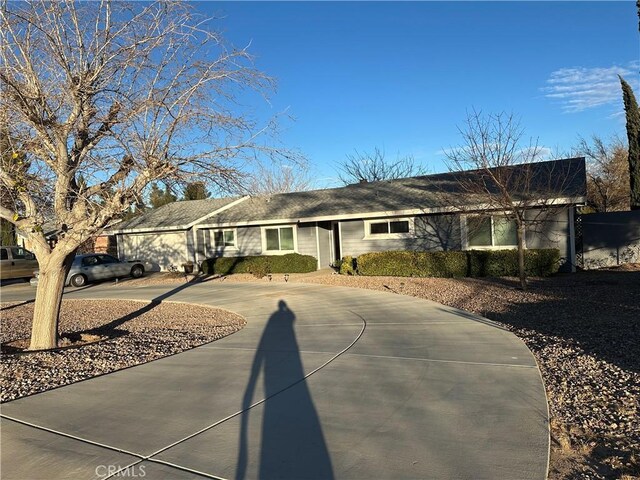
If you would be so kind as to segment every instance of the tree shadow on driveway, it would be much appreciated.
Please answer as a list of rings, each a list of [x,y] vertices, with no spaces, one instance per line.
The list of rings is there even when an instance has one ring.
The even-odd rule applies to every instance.
[[[334,479],[332,464],[317,413],[307,384],[294,328],[295,316],[284,301],[280,299],[277,310],[271,315],[264,330],[254,357],[249,380],[243,397],[238,460],[235,480],[245,480],[249,458],[256,458],[259,463],[257,478],[313,479]],[[263,410],[259,459],[249,451],[249,417],[254,401],[254,397],[260,373],[263,377],[265,402],[260,405]],[[269,399],[280,393],[278,397]]]

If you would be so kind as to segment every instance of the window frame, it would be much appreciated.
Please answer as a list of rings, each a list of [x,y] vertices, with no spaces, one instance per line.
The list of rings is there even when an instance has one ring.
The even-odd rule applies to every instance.
[[[261,226],[261,232],[262,254],[265,255],[269,254],[272,255],[283,255],[293,253],[297,253],[298,249],[297,236],[297,224],[284,224],[282,225],[277,225]],[[267,241],[266,234],[267,230],[278,230],[278,244],[280,248],[281,244],[280,235],[280,230],[286,228],[291,228],[293,237],[293,250],[284,250],[280,249],[276,250],[267,250]]]
[[[364,240],[395,239],[413,238],[415,235],[415,217],[394,217],[392,218],[387,218],[365,219],[364,222]],[[391,222],[403,222],[408,222],[409,230],[408,232],[400,233],[391,233]],[[371,224],[381,224],[386,222],[388,233],[371,234]]]
[[[518,248],[517,241],[517,231],[516,234],[516,243],[512,245],[495,245],[495,236],[494,217],[499,218],[506,219],[509,212],[505,212],[502,214],[482,213],[474,214],[469,214],[461,216],[461,220],[462,226],[461,230],[463,235],[463,242],[464,250],[512,250]],[[469,244],[469,238],[468,219],[475,217],[489,217],[491,221],[491,245],[487,246],[473,246]],[[523,241],[525,250],[526,248],[526,226],[525,228],[525,233]],[[514,222],[514,219],[508,219]]]
[[[216,251],[227,250],[238,250],[238,245],[237,228],[225,228],[223,229],[214,229],[210,230],[210,248]],[[225,240],[224,236],[226,232],[232,232],[233,234],[234,242],[233,246],[220,245],[216,245],[215,237],[217,233],[222,233],[223,237],[223,241]]]

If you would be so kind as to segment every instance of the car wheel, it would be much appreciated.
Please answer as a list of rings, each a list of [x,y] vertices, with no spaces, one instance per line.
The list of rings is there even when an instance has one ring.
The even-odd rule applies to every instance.
[[[136,265],[132,267],[131,272],[131,276],[134,278],[139,278],[143,276],[144,272],[144,268],[140,265]]]
[[[80,287],[84,286],[87,282],[87,278],[83,275],[81,274],[77,274],[79,275],[74,275],[71,279],[70,283],[74,286],[76,287]]]

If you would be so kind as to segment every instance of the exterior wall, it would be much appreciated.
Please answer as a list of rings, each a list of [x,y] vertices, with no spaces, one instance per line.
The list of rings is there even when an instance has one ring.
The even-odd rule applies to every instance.
[[[214,243],[214,232],[219,229],[198,229],[196,233],[197,243],[195,247],[197,262],[201,262],[205,259],[220,256],[225,257],[248,256],[260,255],[262,253],[261,232],[260,227],[250,227],[236,227],[236,247],[215,248]]]
[[[145,262],[146,268],[151,271],[166,270],[172,265],[181,270],[181,265],[188,260],[187,253],[187,236],[191,233],[187,231],[179,231],[177,232],[159,232],[136,234],[127,234],[119,235],[118,248],[120,258],[128,260],[138,259]]]
[[[633,211],[590,214],[582,216],[583,236],[583,265],[586,269],[620,265],[625,263],[640,262],[640,210]]]
[[[357,256],[364,253],[370,252],[394,250],[417,250],[422,251],[455,250],[461,248],[460,235],[460,215],[427,215],[415,217],[415,236],[396,239],[371,239],[365,238],[365,222],[361,220],[341,221],[341,240],[343,256]]]
[[[572,249],[571,229],[572,231],[570,208],[564,208],[548,214],[543,218],[541,223],[536,225],[530,225],[527,229],[525,235],[525,243],[527,248],[537,249],[542,248],[557,248],[560,252],[561,262],[560,271],[570,271],[574,261]],[[533,220],[538,212],[533,211],[528,213],[527,219]]]
[[[318,256],[316,236],[316,222],[310,223],[302,223],[297,226],[297,253],[304,255],[309,255],[317,258]]]

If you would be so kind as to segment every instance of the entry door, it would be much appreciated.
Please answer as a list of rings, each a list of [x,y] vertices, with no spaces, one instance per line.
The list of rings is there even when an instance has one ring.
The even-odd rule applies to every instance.
[[[332,230],[333,252],[333,257],[334,262],[339,262],[342,257],[341,247],[340,231],[339,222],[335,221],[337,222],[332,222]]]

